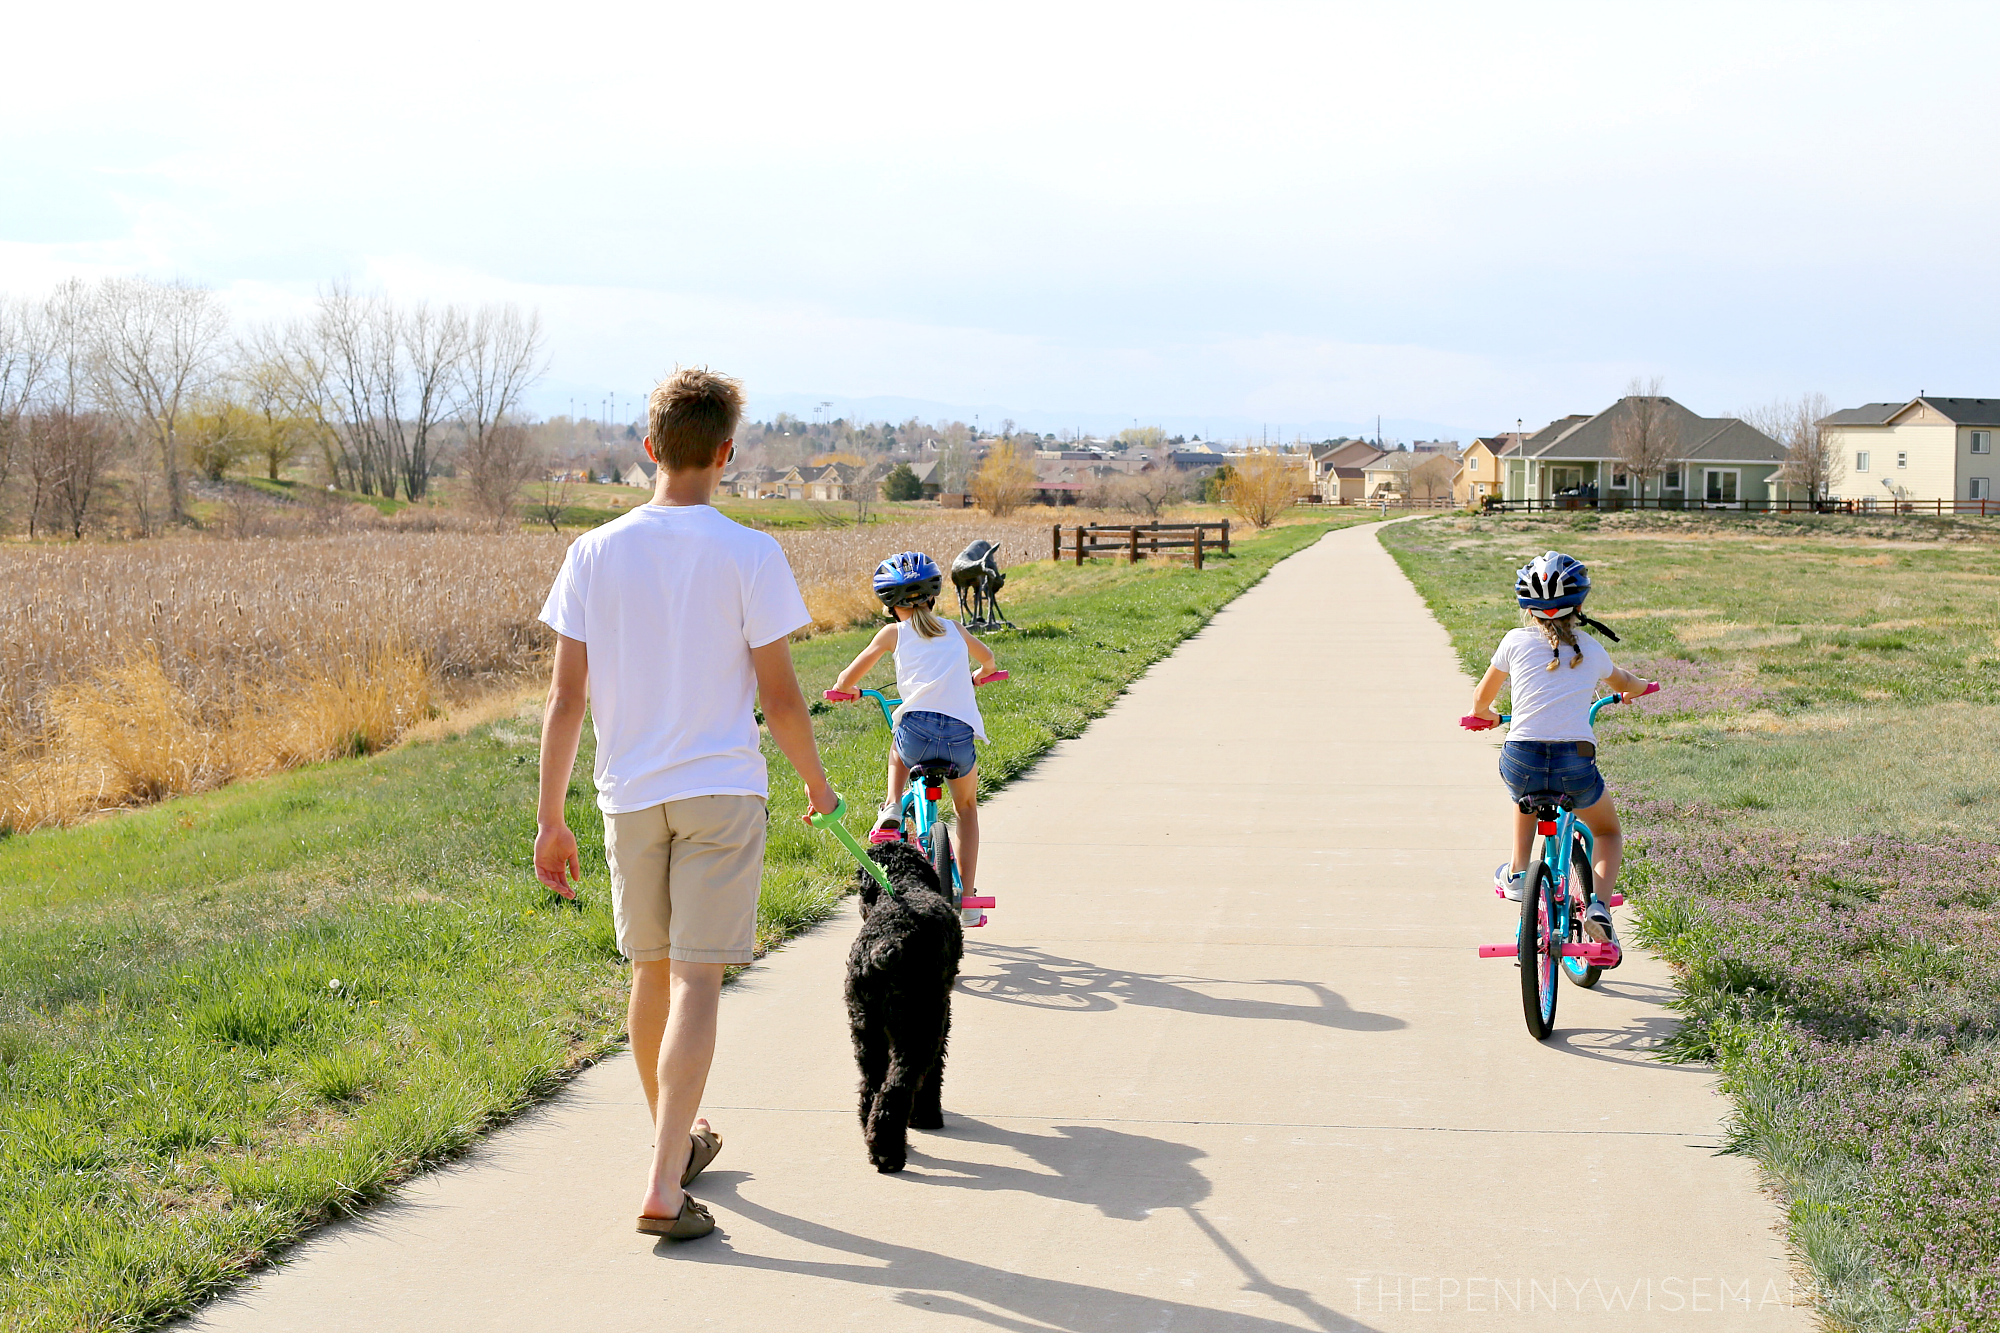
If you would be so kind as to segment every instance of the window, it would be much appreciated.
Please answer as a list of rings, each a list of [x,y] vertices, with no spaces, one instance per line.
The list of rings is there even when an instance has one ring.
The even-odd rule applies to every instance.
[[[1971,477],[1969,481],[1969,498],[1976,500],[1985,500],[1990,498],[1990,479],[1985,477]]]
[[[1468,470],[1474,473],[1478,472],[1480,461],[1478,457],[1474,455],[1469,461],[1469,465]]]
[[[1617,489],[1623,489],[1628,487],[1629,483],[1628,475],[1623,471],[1612,473],[1611,486]]]
[[[1718,503],[1735,503],[1738,498],[1738,472],[1734,470],[1721,470],[1711,469],[1706,471],[1705,496],[1707,501]]]
[[[1970,453],[1977,455],[1991,454],[1990,441],[1991,431],[1972,431],[1970,435]]]
[[[1683,483],[1680,468],[1667,469],[1664,475],[1663,489],[1680,489]]]
[[[1855,471],[1859,473],[1870,472],[1870,453],[1866,451],[1857,451],[1855,455]]]
[[[1906,469],[1908,465],[1908,455],[1906,451],[1898,451],[1896,455],[1896,466],[1900,469]]]

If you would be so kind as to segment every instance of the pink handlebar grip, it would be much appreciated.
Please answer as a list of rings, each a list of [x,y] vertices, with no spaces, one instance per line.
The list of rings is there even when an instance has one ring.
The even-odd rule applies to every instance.
[[[1640,692],[1642,697],[1659,691],[1661,687],[1659,682],[1654,681],[1648,683],[1645,689]]]
[[[1605,901],[1612,907],[1622,906],[1625,901],[1624,895],[1617,893],[1611,893]]]
[[[960,899],[960,905],[962,909],[991,909],[997,906],[996,899],[989,896],[965,896]]]
[[[857,692],[844,691],[835,689],[828,689],[823,692],[823,697],[829,701],[852,701],[860,697]]]
[[[1002,670],[974,680],[975,687],[1006,681],[1009,677],[1006,671]]]
[[[1466,715],[1461,718],[1460,725],[1465,729],[1473,731],[1482,731],[1494,727],[1496,723],[1475,715]]]

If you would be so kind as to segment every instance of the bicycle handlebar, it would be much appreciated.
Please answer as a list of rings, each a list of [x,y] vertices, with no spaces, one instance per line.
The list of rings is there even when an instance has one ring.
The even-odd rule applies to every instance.
[[[823,696],[827,701],[842,702],[855,701],[864,696],[873,698],[884,705],[891,706],[899,704],[902,700],[891,700],[877,690],[846,691],[835,689],[823,690]],[[983,677],[973,679],[973,684],[975,688],[1009,680],[1009,673],[1001,669]]]
[[[1472,731],[1483,731],[1511,721],[1511,714],[1498,714],[1498,722],[1490,721],[1476,715],[1466,715],[1460,719],[1461,728]],[[1607,706],[1623,699],[1623,695],[1615,693],[1593,703],[1590,713],[1590,722],[1594,725],[1597,713]],[[1634,697],[1641,697],[1657,692],[1660,688],[1659,682],[1650,682]]]

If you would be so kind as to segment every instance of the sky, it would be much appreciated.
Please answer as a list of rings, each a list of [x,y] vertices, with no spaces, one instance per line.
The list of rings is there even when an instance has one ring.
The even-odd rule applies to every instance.
[[[536,408],[628,417],[651,382],[675,364],[705,363],[745,378],[755,412],[873,403],[1096,431],[1139,422],[1213,436],[1366,433],[1464,439],[1606,406],[1637,376],[1709,416],[1815,390],[1842,406],[1919,394],[1999,396],[1997,5],[1941,3],[1236,4],[565,4],[95,4],[85,1],[13,14],[0,96],[0,291],[33,295],[66,276],[129,272],[204,282],[222,293],[243,325],[300,313],[332,278],[414,300],[514,301],[541,311],[551,356]]]

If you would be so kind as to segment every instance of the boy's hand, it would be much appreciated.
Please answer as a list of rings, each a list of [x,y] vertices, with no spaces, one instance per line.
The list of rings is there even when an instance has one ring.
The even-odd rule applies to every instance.
[[[821,814],[830,815],[839,807],[840,797],[828,784],[820,783],[816,791],[812,784],[808,784],[808,811],[802,818],[802,822],[810,823],[812,816]]]
[[[576,840],[565,824],[539,826],[534,845],[535,876],[551,891],[568,900],[573,900],[576,895],[570,881],[581,881],[580,861]]]

